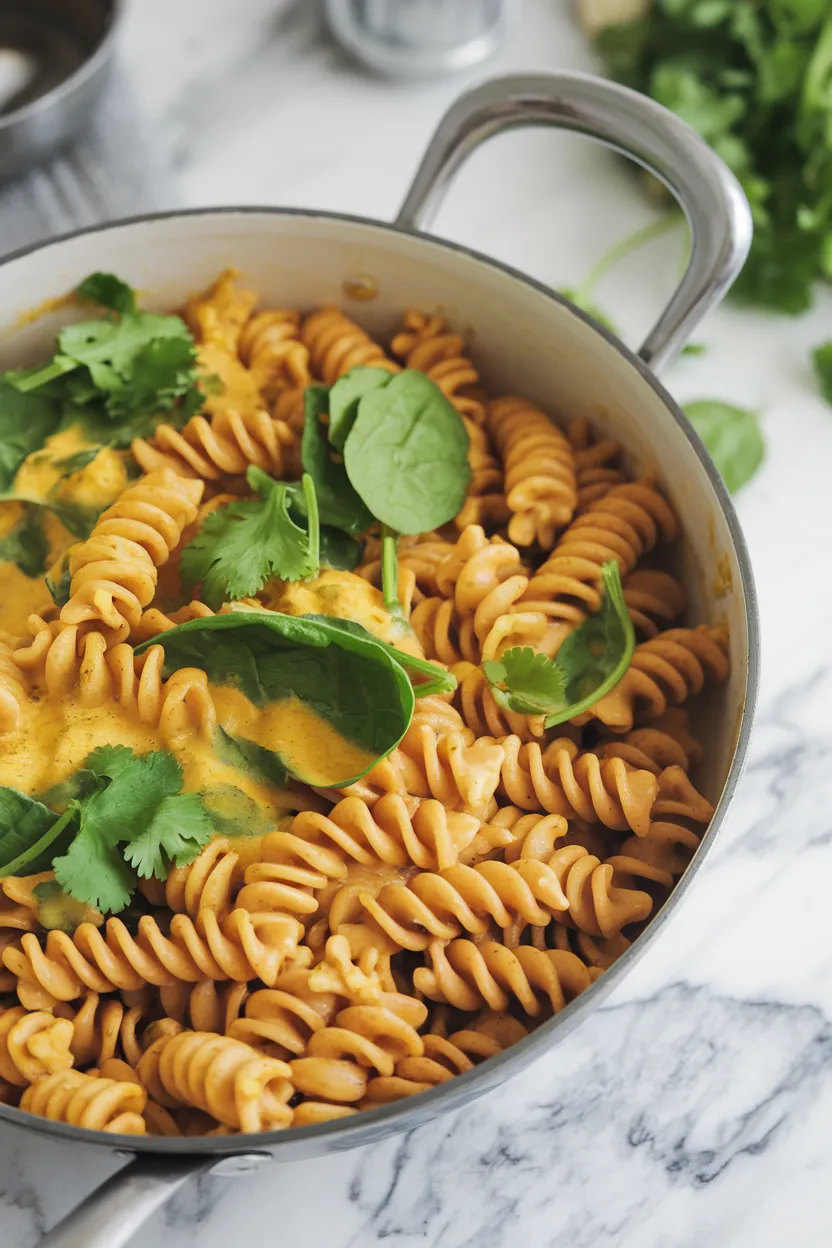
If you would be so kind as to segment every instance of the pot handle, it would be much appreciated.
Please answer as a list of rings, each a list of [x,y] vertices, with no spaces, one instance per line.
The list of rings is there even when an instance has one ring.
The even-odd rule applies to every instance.
[[[739,182],[715,152],[688,126],[668,110],[643,95],[599,77],[567,72],[551,74],[507,76],[489,81],[459,97],[439,123],[396,219],[397,226],[414,232],[428,229],[457,170],[481,143],[504,130],[541,124],[586,135],[602,142],[644,166],[668,187],[687,217],[693,240],[688,266],[674,295],[637,354],[654,370],[674,359],[704,314],[721,299],[738,274],[748,254],[752,233],[751,211]]]
[[[171,1199],[183,1185],[207,1171],[222,1178],[248,1173],[272,1159],[268,1153],[254,1152],[243,1154],[232,1154],[218,1159],[215,1155],[204,1156],[156,1155],[135,1156],[124,1168],[109,1178],[40,1240],[39,1248],[123,1248],[154,1213]]]

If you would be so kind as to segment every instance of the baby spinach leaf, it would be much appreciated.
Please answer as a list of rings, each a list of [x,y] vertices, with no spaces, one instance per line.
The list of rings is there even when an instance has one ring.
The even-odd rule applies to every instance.
[[[0,878],[11,875],[30,874],[48,868],[51,863],[51,848],[59,839],[73,818],[72,813],[59,817],[43,803],[13,788],[0,787]]]
[[[23,394],[4,378],[0,376],[0,494],[6,493],[12,488],[15,477],[22,463],[30,453],[41,448],[49,437],[57,431],[61,418],[59,406],[51,398],[37,394]]]
[[[335,787],[353,782],[399,743],[411,720],[415,696],[399,656],[357,626],[341,628],[343,622],[323,617],[292,617],[274,612],[236,612],[190,621],[162,633],[152,641],[164,647],[166,673],[187,665],[202,668],[214,685],[236,687],[259,708],[294,697],[332,725],[343,738],[373,755],[365,768],[355,776],[315,777],[315,782]],[[275,755],[280,758],[280,742],[275,742]],[[139,653],[150,643],[142,643]]]
[[[259,782],[269,784],[279,789],[284,788],[287,780],[287,770],[276,754],[252,741],[229,733],[220,726],[215,736],[215,747],[217,755],[221,761],[249,774]]]
[[[96,272],[84,279],[76,289],[76,294],[82,298],[87,299],[122,314],[133,312],[136,308],[136,298],[134,289],[112,273]]]
[[[301,449],[303,468],[314,481],[321,524],[330,525],[356,538],[365,532],[373,522],[373,516],[354,489],[348,477],[344,464],[333,459],[328,446],[321,434],[320,418],[327,413],[329,390],[324,386],[310,386],[305,390],[305,418]]]
[[[37,904],[37,916],[39,925],[47,931],[59,930],[71,935],[80,924],[91,919],[90,908],[84,903],[78,901],[63,890],[56,880],[43,880],[31,891]]]
[[[329,441],[338,451],[343,452],[345,443],[357,416],[359,401],[364,394],[387,385],[394,375],[388,371],[369,367],[359,366],[352,369],[332,385],[329,395]]]
[[[419,371],[406,370],[394,376],[385,387],[367,392],[359,402],[358,415],[345,443],[345,467],[351,483],[373,515],[398,533],[414,534],[440,527],[456,515],[465,499],[472,475],[468,461],[468,438],[462,418],[434,382]]]
[[[482,667],[497,702],[503,709],[525,714],[545,714],[547,729],[585,712],[615,686],[627,670],[635,647],[635,634],[623,594],[617,562],[608,562],[602,568],[605,593],[599,611],[567,636],[554,660],[527,647],[515,647],[504,652],[499,661],[485,661]]]
[[[420,698],[435,693],[449,693],[455,690],[458,682],[454,675],[428,660],[418,658],[372,635],[362,625],[352,620],[311,614],[301,618],[314,621],[320,621],[364,639],[368,639],[385,650],[388,655],[408,671],[427,676],[428,681],[416,685],[415,692]]]
[[[42,523],[42,511],[32,504],[24,504],[23,514],[19,520],[0,541],[0,562],[14,563],[28,577],[35,578],[43,575],[49,555],[49,545]]]
[[[362,547],[358,541],[347,534],[331,526],[320,526],[320,562],[323,567],[339,570],[352,571],[357,565],[360,559]]]
[[[706,446],[729,491],[733,494],[756,474],[765,456],[765,445],[756,413],[716,400],[700,400],[685,405],[685,413]]]
[[[832,340],[814,350],[812,354],[812,363],[821,393],[828,403],[832,404]]]

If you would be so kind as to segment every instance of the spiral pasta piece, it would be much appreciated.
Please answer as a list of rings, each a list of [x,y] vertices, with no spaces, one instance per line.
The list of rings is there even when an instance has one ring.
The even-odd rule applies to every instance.
[[[577,513],[582,513],[594,502],[603,497],[615,486],[623,483],[628,479],[620,467],[621,447],[616,440],[595,435],[589,422],[584,417],[575,417],[568,423],[567,436],[575,458],[578,498]]]
[[[300,316],[295,310],[269,309],[255,314],[244,326],[238,340],[238,350],[240,357],[252,376],[259,391],[267,401],[273,401],[284,391],[302,389],[311,383],[308,348],[300,341],[299,332]]]
[[[557,532],[570,524],[577,504],[577,494],[574,455],[567,439],[545,414],[523,398],[505,397],[488,403],[486,419],[487,427],[501,457],[504,469],[506,501],[512,516],[508,528],[509,540],[519,546],[528,546],[537,542],[543,550],[551,549]]]
[[[570,904],[558,873],[547,864],[530,859],[520,859],[512,864],[490,859],[472,867],[459,864],[436,873],[422,872],[407,882],[383,883],[374,896],[369,890],[360,894],[359,899],[366,913],[383,934],[399,948],[420,951],[426,949],[433,939],[449,941],[464,931],[480,937],[488,931],[491,922],[506,930],[519,919],[525,925],[546,926],[556,912],[566,911]]]
[[[678,705],[701,691],[707,679],[723,682],[729,674],[726,630],[721,627],[701,626],[695,629],[680,628],[666,631],[636,646],[629,668],[617,685],[587,712],[587,717],[596,719],[616,731],[630,732],[636,718],[647,720],[661,716],[670,705]]]
[[[561,630],[552,630],[547,616],[539,611],[517,607],[528,591],[529,581],[517,548],[498,537],[488,539],[481,526],[471,525],[463,530],[453,549],[437,569],[436,580],[440,596],[426,599],[414,608],[411,622],[426,656],[450,665],[465,660],[477,665],[482,659],[497,659],[505,647],[513,645],[530,645],[545,652],[554,652]]]
[[[151,439],[133,439],[130,450],[144,472],[169,471],[181,478],[215,483],[225,476],[240,477],[254,464],[275,477],[284,478],[298,475],[300,463],[299,439],[295,431],[286,420],[271,415],[260,406],[248,410],[231,408],[208,417],[198,414],[192,417],[181,430],[170,424],[159,424]]]
[[[560,537],[551,554],[534,575],[522,600],[523,609],[540,611],[552,618],[579,625],[588,614],[597,612],[602,602],[602,567],[605,562],[617,561],[623,579],[635,566],[637,561],[660,541],[669,543],[677,536],[678,524],[674,512],[652,483],[640,481],[615,486],[576,517]]]
[[[314,1031],[311,1035],[304,1055],[289,1062],[295,1087],[306,1096],[316,1101],[350,1104],[361,1100],[365,1093],[370,1074],[392,1075],[397,1060],[406,1056],[420,1057],[425,1047],[417,1029],[427,1017],[427,1008],[413,997],[388,993],[382,1004],[350,1006],[336,1014],[334,1024]]]
[[[490,738],[471,742],[466,731],[437,731],[425,722],[417,726],[412,724],[399,746],[386,758],[372,768],[361,781],[342,791],[371,802],[381,793],[397,793],[404,797],[423,799],[434,798],[449,810],[462,811],[480,820],[486,816],[499,780],[503,754],[502,746]]]
[[[526,945],[511,950],[494,941],[487,940],[477,944],[465,939],[456,939],[447,944],[437,941],[429,946],[430,965],[414,970],[414,986],[430,1000],[444,1002],[459,1009],[473,1011],[484,1008],[502,1012],[508,1009],[512,1001],[517,1001],[528,1017],[539,1017],[545,1011],[557,1014],[572,1000],[590,986],[591,980],[586,967],[576,955],[562,950],[540,950]]]
[[[453,549],[453,544],[435,533],[427,533],[414,538],[404,535],[399,538],[398,549],[399,570],[405,569],[412,573],[415,584],[413,601],[418,602],[427,597],[437,595],[436,573],[440,564]],[[378,539],[371,537],[366,541],[362,563],[356,568],[356,572],[377,588],[381,588],[382,579],[381,547]]]
[[[480,427],[484,421],[485,411],[483,402],[470,391],[479,383],[479,375],[470,359],[466,358],[464,341],[459,335],[448,332],[445,319],[438,315],[427,315],[415,310],[409,310],[403,315],[402,328],[391,341],[391,353],[403,362],[405,367],[425,373],[439,388],[461,413]]]
[[[423,1036],[424,1050],[422,1057],[404,1057],[397,1061],[393,1076],[378,1076],[370,1080],[362,1107],[367,1108],[380,1103],[387,1103],[428,1090],[474,1067],[484,1060],[496,1056],[528,1034],[527,1029],[510,1015],[487,1013],[468,1028],[458,1031],[447,1037],[431,1033]]]
[[[115,998],[104,999],[96,992],[87,992],[80,1006],[70,1021],[71,1033],[70,1046],[75,1065],[80,1068],[94,1065],[100,1068],[102,1064],[122,1053],[130,1066],[134,1067],[142,1051],[136,1031],[146,1013],[141,1006],[126,1007],[122,1001]]]
[[[308,350],[312,372],[330,385],[354,367],[367,366],[394,372],[400,371],[399,365],[387,357],[381,347],[339,309],[329,305],[313,313],[304,320],[301,329],[301,341]]]
[[[97,631],[84,632],[80,626],[69,625],[56,629],[39,621],[29,643],[14,652],[15,662],[35,688],[53,698],[73,696],[81,707],[98,707],[114,702],[146,725],[159,727],[164,738],[169,741],[184,733],[194,733],[210,739],[216,729],[217,717],[206,674],[199,669],[183,668],[173,673],[167,681],[163,681],[164,651],[162,646],[152,646],[138,659],[127,642],[110,646],[108,637]]]
[[[179,543],[184,527],[195,519],[203,488],[202,482],[187,481],[169,470],[152,473],[128,488],[114,504],[102,513],[89,538],[69,551],[69,569],[71,576],[70,598],[61,611],[61,623],[69,625],[95,623],[108,628],[114,642],[124,641],[139,622],[143,608],[149,605],[155,593],[159,569]]]
[[[237,908],[222,922],[206,907],[200,913],[198,926],[187,915],[173,915],[168,936],[150,915],[141,916],[135,938],[120,918],[109,918],[103,933],[87,922],[78,926],[72,936],[57,930],[48,932],[44,949],[35,935],[27,932],[20,940],[20,950],[9,946],[3,953],[4,964],[16,975],[21,984],[41,986],[57,1000],[69,1002],[81,996],[85,989],[100,993],[138,989],[145,983],[169,987],[181,981],[195,983],[204,978],[246,980],[259,977],[266,984],[273,983],[285,963],[295,952],[304,929],[296,919],[282,914],[253,915]]]
[[[220,345],[230,353],[236,352],[242,330],[248,321],[257,298],[253,291],[236,286],[237,271],[232,268],[225,269],[207,290],[188,298],[182,315],[198,342]]]
[[[20,1104],[25,1111],[57,1121],[94,1130],[127,1135],[146,1135],[146,1125],[142,1115],[147,1101],[147,1092],[137,1083],[96,1077],[73,1070],[62,1070],[40,1079],[24,1091]]]
[[[704,752],[701,745],[688,730],[686,712],[680,707],[669,707],[662,716],[611,740],[602,742],[592,748],[601,757],[620,757],[634,767],[653,771],[658,776],[666,767],[677,766],[688,772],[692,766],[701,762]]]
[[[457,861],[460,850],[474,836],[480,821],[469,814],[446,810],[439,801],[431,799],[420,802],[411,816],[403,798],[397,794],[386,794],[370,808],[358,797],[345,797],[326,815],[311,811],[302,811],[294,818],[289,835],[312,847],[338,856],[342,864],[350,861],[369,866],[383,863],[399,867],[411,864],[424,867]]]
[[[543,749],[535,742],[524,744],[518,736],[509,736],[502,741],[505,758],[501,773],[503,790],[513,804],[529,811],[541,809],[571,819],[578,817],[590,823],[599,821],[609,828],[621,831],[629,828],[644,835],[648,829],[660,783],[651,770],[636,770],[620,758],[600,758],[591,751],[582,751],[568,738],[558,738]]]
[[[0,1013],[0,1077],[10,1084],[22,1087],[48,1075],[69,1069],[73,1064],[73,1056],[70,1047],[72,1036],[72,1024],[45,1011],[28,1011],[21,1006],[15,1006]]]
[[[191,1106],[209,1114],[219,1122],[244,1133],[280,1129],[291,1125],[292,1113],[287,1103],[293,1094],[289,1065],[262,1054],[242,1041],[207,1032],[183,1031],[175,1035],[162,1037],[149,1046],[138,1063],[137,1074],[156,1102],[165,1108]]]

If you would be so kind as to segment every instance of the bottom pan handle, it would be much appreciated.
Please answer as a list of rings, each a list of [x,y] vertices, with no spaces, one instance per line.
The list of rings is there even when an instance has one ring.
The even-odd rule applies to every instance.
[[[217,1157],[184,1157],[166,1155],[137,1157],[93,1192],[40,1241],[40,1248],[124,1248],[135,1232],[187,1182],[217,1165]]]

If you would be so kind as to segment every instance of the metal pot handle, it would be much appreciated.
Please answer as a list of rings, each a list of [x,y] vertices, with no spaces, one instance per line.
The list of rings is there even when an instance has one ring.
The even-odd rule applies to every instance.
[[[645,96],[596,76],[567,72],[544,75],[517,75],[490,80],[460,97],[445,114],[433,136],[395,222],[412,232],[428,229],[458,168],[482,142],[507,129],[540,124],[579,133],[600,141],[644,166],[667,186],[686,215],[693,236],[689,263],[676,291],[637,354],[654,370],[674,359],[703,315],[722,298],[742,267],[751,243],[752,225],[748,202],[736,178],[711,148],[678,117]]]
[[[171,1199],[184,1184],[206,1172],[218,1177],[228,1177],[249,1173],[273,1158],[264,1151],[228,1155],[219,1159],[214,1155],[204,1156],[154,1155],[136,1156],[121,1170],[112,1176],[74,1209],[41,1240],[38,1248],[123,1248],[154,1213]]]

